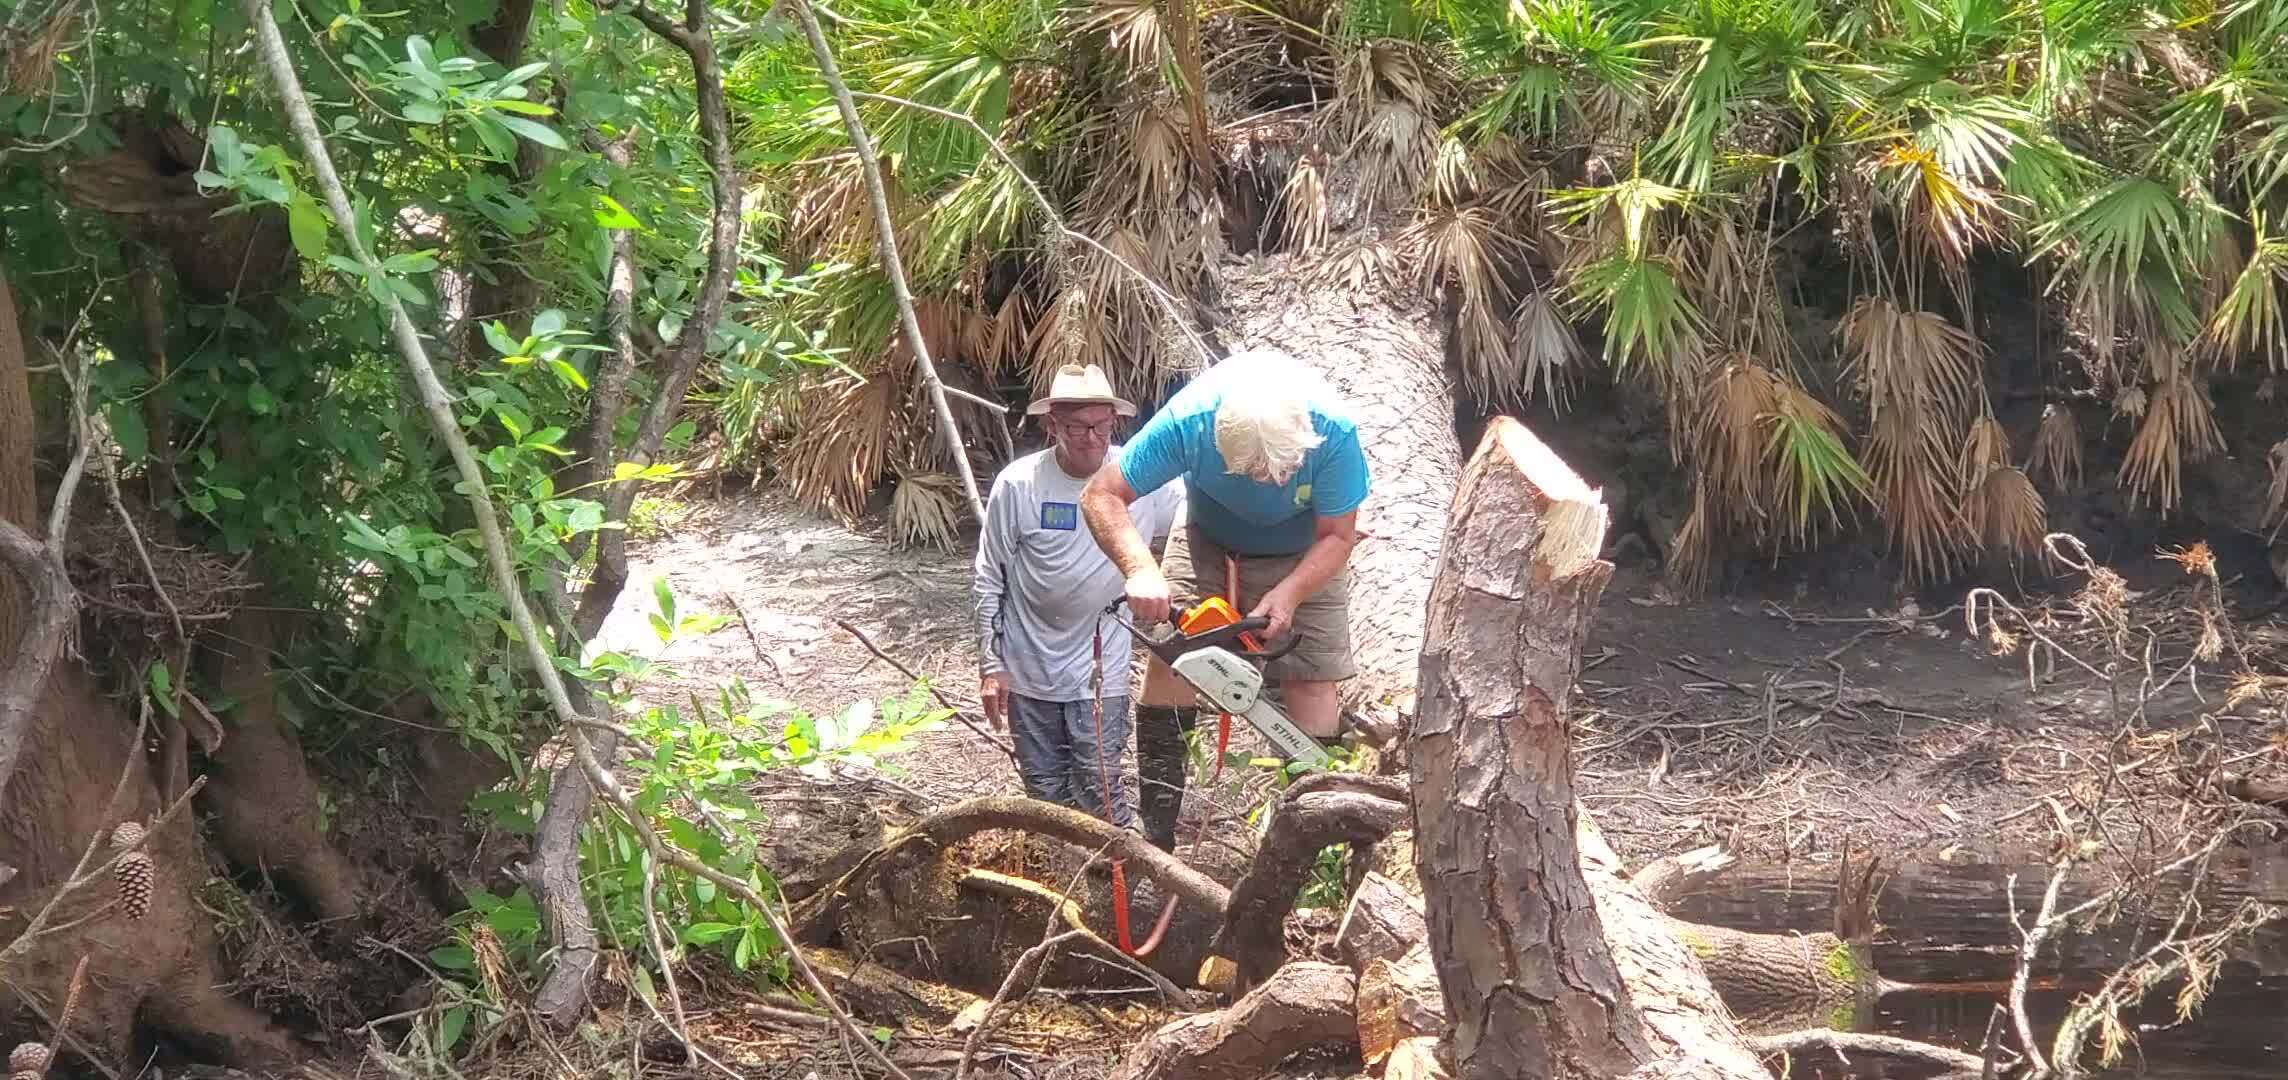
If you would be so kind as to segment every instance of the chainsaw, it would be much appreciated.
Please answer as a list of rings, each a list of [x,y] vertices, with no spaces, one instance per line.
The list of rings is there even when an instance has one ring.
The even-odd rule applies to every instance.
[[[1285,713],[1264,695],[1265,677],[1261,665],[1289,654],[1300,642],[1292,633],[1283,645],[1267,650],[1260,648],[1256,633],[1269,627],[1269,618],[1236,619],[1221,599],[1212,597],[1184,615],[1167,636],[1155,639],[1138,630],[1137,637],[1195,691],[1201,708],[1246,719],[1286,759],[1325,769],[1333,760],[1318,741],[1295,726]]]

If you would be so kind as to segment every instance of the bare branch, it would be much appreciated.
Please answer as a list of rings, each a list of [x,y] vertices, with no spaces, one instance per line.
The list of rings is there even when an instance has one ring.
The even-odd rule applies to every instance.
[[[857,155],[868,190],[878,248],[907,343],[931,395],[945,442],[963,483],[973,514],[982,523],[986,509],[943,386],[920,327],[896,239],[896,233],[877,156],[816,16],[807,0],[787,0],[787,5],[799,19],[822,76],[836,102],[844,126]]]

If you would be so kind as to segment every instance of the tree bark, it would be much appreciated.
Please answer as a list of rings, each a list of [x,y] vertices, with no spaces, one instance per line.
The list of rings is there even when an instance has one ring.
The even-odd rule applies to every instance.
[[[1698,962],[1619,875],[1618,860],[1576,810],[1567,710],[1582,641],[1611,568],[1599,559],[1606,514],[1599,495],[1517,421],[1498,417],[1487,430],[1459,485],[1431,593],[1420,668],[1421,708],[1407,746],[1417,819],[1416,859],[1424,887],[1431,948],[1454,1024],[1453,1054],[1459,1078],[1693,1076],[1762,1080],[1764,1073],[1715,997]]]
[[[1312,1047],[1347,1044],[1354,1036],[1352,1006],[1357,984],[1351,972],[1337,965],[1300,961],[1281,968],[1274,977],[1224,1010],[1182,1018],[1161,1028],[1138,1044],[1115,1074],[1116,1080],[1254,1080],[1293,1054]]]
[[[1421,898],[1380,873],[1369,873],[1353,892],[1349,905],[1336,933],[1337,952],[1354,970],[1361,971],[1376,960],[1394,960],[1406,954],[1415,944],[1427,941],[1428,932]]]

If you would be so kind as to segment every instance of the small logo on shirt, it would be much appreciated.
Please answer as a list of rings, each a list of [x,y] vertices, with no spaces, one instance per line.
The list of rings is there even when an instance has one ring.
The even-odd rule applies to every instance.
[[[1075,531],[1078,526],[1077,504],[1064,502],[1044,502],[1040,507],[1041,527],[1045,529],[1063,531]]]
[[[1313,488],[1311,484],[1305,483],[1297,487],[1294,499],[1296,505],[1300,506],[1309,505]]]

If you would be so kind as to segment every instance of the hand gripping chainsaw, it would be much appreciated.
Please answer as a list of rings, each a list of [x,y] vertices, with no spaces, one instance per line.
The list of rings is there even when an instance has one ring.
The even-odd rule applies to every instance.
[[[1268,651],[1260,647],[1257,633],[1269,627],[1269,618],[1238,619],[1234,610],[1219,597],[1211,597],[1183,614],[1167,637],[1155,639],[1137,631],[1144,644],[1194,690],[1202,708],[1246,719],[1284,758],[1321,768],[1329,767],[1332,759],[1318,741],[1296,727],[1280,708],[1263,695],[1265,676],[1261,665],[1289,654],[1300,641],[1291,633],[1285,643]]]

